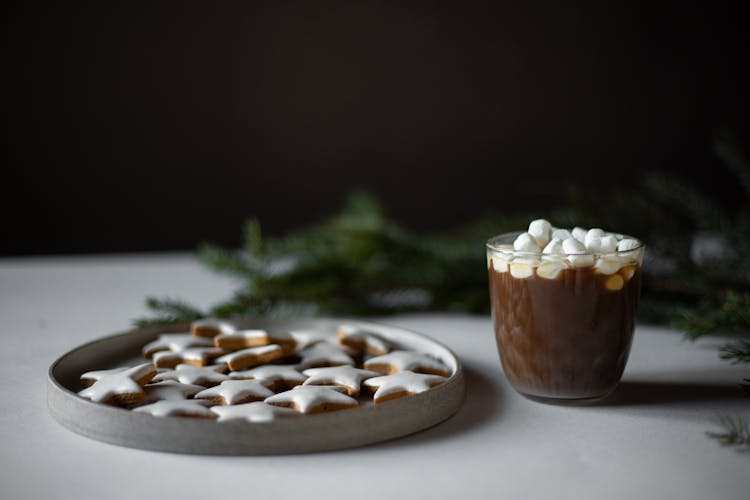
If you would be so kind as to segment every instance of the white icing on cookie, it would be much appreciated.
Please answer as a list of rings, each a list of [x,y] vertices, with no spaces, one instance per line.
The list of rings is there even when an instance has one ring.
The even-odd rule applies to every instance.
[[[354,408],[358,406],[358,401],[343,393],[345,389],[339,386],[320,386],[302,385],[270,397],[265,400],[266,403],[274,405],[294,408],[298,412],[307,414],[340,410],[345,409]]]
[[[269,422],[281,418],[300,416],[300,413],[290,408],[271,405],[260,401],[250,403],[228,406],[214,406],[210,410],[218,415],[218,422],[223,422],[235,420],[244,420],[252,422]]]
[[[257,401],[262,401],[274,393],[261,382],[256,380],[227,380],[216,386],[202,391],[194,395],[195,399],[204,399],[213,404],[231,405]]]
[[[364,369],[371,370],[386,375],[408,370],[419,373],[424,373],[445,376],[450,375],[450,372],[445,365],[424,353],[411,351],[394,351],[385,355],[372,358],[364,363]]]
[[[156,373],[154,366],[150,363],[145,363],[137,366],[101,376],[94,384],[77,393],[82,397],[95,402],[108,403],[130,404],[144,398],[145,394],[142,385],[146,384]]]
[[[281,365],[265,365],[247,370],[231,372],[229,375],[232,379],[254,379],[259,381],[273,390],[288,389],[292,387],[303,383],[308,378],[293,367]]]
[[[153,379],[154,383],[166,380],[176,380],[184,384],[193,384],[208,387],[216,385],[230,378],[223,373],[227,368],[223,365],[216,365],[200,367],[184,364],[180,364],[174,370],[170,370],[156,375]]]
[[[232,350],[253,347],[263,346],[271,344],[278,344],[292,349],[297,343],[290,334],[285,332],[269,332],[265,330],[252,329],[250,330],[238,330],[233,332],[220,334],[214,337],[214,345],[219,348]]]
[[[372,389],[376,389],[374,396],[374,402],[379,403],[400,397],[424,392],[432,388],[445,382],[447,379],[441,376],[435,375],[416,373],[408,371],[401,371],[401,372],[391,375],[377,377],[368,379],[363,382],[365,386]]]
[[[215,319],[201,319],[203,320],[198,320],[191,323],[191,334],[195,336],[212,338],[220,334],[230,333],[236,330],[235,326],[228,322]]]
[[[148,384],[143,387],[146,395],[145,402],[154,402],[164,400],[170,401],[187,399],[192,397],[199,392],[206,389],[202,386],[191,384],[184,384],[174,380],[166,380],[164,381]]]
[[[191,400],[172,400],[168,401],[159,401],[133,409],[133,411],[147,413],[159,417],[185,417],[213,419],[217,417],[206,405],[205,401]]]
[[[335,334],[329,331],[315,330],[304,330],[302,331],[291,331],[290,334],[296,342],[298,349],[303,349],[320,342],[327,342],[332,343],[336,341]]]
[[[227,354],[215,359],[219,363],[226,363],[232,371],[241,370],[249,367],[267,363],[285,356],[290,352],[277,344],[269,345],[244,349]]]
[[[123,371],[129,368],[127,367],[121,367],[117,368],[111,369],[86,372],[80,376],[81,383],[85,386],[90,386],[101,378],[105,376],[115,374]]]
[[[310,368],[330,366],[349,365],[353,366],[355,364],[353,359],[343,351],[341,347],[327,342],[318,342],[296,352],[301,359],[296,366],[302,370]]]
[[[205,366],[210,364],[218,357],[226,353],[223,349],[219,349],[214,347],[191,347],[178,352],[166,351],[153,352],[152,358],[154,365],[159,368],[173,368],[179,364],[189,364],[195,366]]]
[[[380,374],[376,372],[355,368],[351,366],[346,365],[342,366],[306,369],[303,373],[309,377],[304,383],[304,385],[314,385],[323,386],[332,385],[341,386],[345,388],[348,395],[356,398],[359,394],[362,381],[370,378],[379,376]]]
[[[166,351],[179,352],[192,347],[213,347],[213,342],[207,338],[196,337],[189,333],[176,333],[174,334],[162,334],[155,340],[145,345],[142,350],[144,356],[150,358],[155,352],[162,351]]]
[[[340,344],[353,348],[360,352],[365,352],[370,355],[375,356],[383,355],[387,353],[391,350],[391,346],[389,342],[378,334],[350,325],[341,325],[337,331],[337,337]]]

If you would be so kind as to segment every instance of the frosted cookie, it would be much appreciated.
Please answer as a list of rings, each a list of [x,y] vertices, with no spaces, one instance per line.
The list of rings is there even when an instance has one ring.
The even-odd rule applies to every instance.
[[[83,386],[87,387],[93,384],[101,378],[105,376],[115,374],[123,371],[129,368],[126,367],[102,370],[86,372],[80,376],[80,380]]]
[[[202,386],[193,384],[184,384],[174,380],[166,380],[164,381],[148,384],[143,387],[145,394],[144,402],[154,402],[163,400],[168,401],[184,400],[192,397],[199,392],[206,388]]]
[[[142,387],[156,375],[156,371],[152,363],[146,363],[101,376],[93,384],[77,393],[82,397],[95,402],[122,405],[132,404],[144,399],[145,393]]]
[[[195,395],[195,399],[207,400],[211,405],[231,405],[258,401],[262,401],[274,393],[259,381],[255,380],[228,380],[222,382],[217,386],[203,390]]]
[[[342,366],[306,369],[303,373],[309,377],[304,383],[304,385],[310,385],[327,386],[331,385],[343,387],[348,395],[357,398],[359,394],[362,381],[370,378],[379,376],[380,374],[376,372],[355,368],[351,366],[346,365]]]
[[[391,349],[391,345],[387,340],[375,333],[349,325],[341,325],[337,331],[337,337],[339,344],[349,347],[360,353],[365,353],[374,356],[379,356],[388,353]]]
[[[236,330],[235,326],[228,322],[215,319],[201,319],[203,320],[198,320],[191,323],[191,334],[198,337],[203,337],[212,338],[220,334],[230,333]]]
[[[184,384],[193,384],[208,387],[214,386],[230,378],[223,373],[227,368],[223,365],[217,365],[200,367],[184,364],[180,364],[173,369],[156,375],[153,379],[154,382],[159,382],[167,380],[175,380]]]
[[[269,332],[265,330],[251,329],[253,330],[239,330],[228,333],[223,333],[216,336],[213,340],[216,347],[229,350],[234,350],[276,344],[290,348],[295,348],[296,342],[290,334],[285,332]]]
[[[229,406],[214,406],[210,410],[218,415],[218,422],[243,420],[253,422],[269,422],[281,418],[295,417],[301,414],[290,408],[270,405],[261,401]]]
[[[198,337],[194,336],[189,333],[177,333],[173,334],[162,334],[155,340],[145,345],[142,349],[143,355],[149,359],[155,352],[162,351],[180,352],[193,347],[213,347],[214,345],[211,339]]]
[[[364,363],[364,369],[375,371],[385,375],[392,374],[407,370],[419,373],[438,375],[446,377],[450,375],[448,368],[440,362],[424,353],[400,350],[402,351],[394,351],[387,354],[370,359]]]
[[[247,370],[231,372],[229,375],[232,379],[253,379],[261,382],[270,389],[275,392],[291,389],[293,387],[301,384],[308,378],[293,367],[280,365],[266,365]]]
[[[416,373],[408,371],[402,371],[395,374],[367,379],[362,383],[368,388],[375,391],[374,396],[374,401],[376,404],[411,395],[421,393],[444,383],[447,379],[444,377],[436,375]]]
[[[335,341],[335,337],[331,332],[316,330],[307,330],[303,331],[291,331],[290,334],[295,341],[298,349],[303,349],[320,342],[330,342]]]
[[[358,401],[343,393],[345,391],[343,387],[335,386],[322,386],[302,385],[270,397],[265,400],[267,404],[292,408],[300,413],[309,414],[334,411],[355,408],[358,406]]]
[[[196,418],[215,419],[216,415],[206,405],[203,401],[191,400],[176,400],[172,401],[160,401],[135,408],[133,411],[138,412],[147,413],[159,417],[185,417]]]
[[[173,368],[179,364],[187,364],[195,366],[204,366],[212,364],[216,358],[226,353],[227,351],[213,347],[192,347],[178,352],[166,351],[158,351],[152,354],[153,364],[158,368]]]
[[[345,353],[339,346],[326,342],[318,342],[296,352],[300,359],[297,367],[302,370],[310,368],[345,365],[349,365],[353,366],[355,363],[351,356]]]
[[[224,363],[233,371],[242,370],[246,368],[263,364],[279,359],[289,354],[291,351],[277,344],[272,344],[265,346],[255,347],[244,349],[227,354],[216,359],[216,363]]]

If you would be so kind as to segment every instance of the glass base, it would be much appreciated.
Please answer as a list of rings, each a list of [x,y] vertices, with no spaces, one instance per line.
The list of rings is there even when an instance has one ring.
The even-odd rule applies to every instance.
[[[528,399],[539,403],[556,405],[581,406],[593,405],[606,399],[614,392],[614,388],[611,390],[598,396],[575,398],[577,397],[548,397],[529,394],[519,391],[517,392]]]

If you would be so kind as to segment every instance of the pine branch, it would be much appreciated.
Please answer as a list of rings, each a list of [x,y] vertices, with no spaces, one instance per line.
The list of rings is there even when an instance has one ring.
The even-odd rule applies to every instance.
[[[676,312],[677,316],[672,322],[672,326],[676,329],[685,331],[688,338],[695,339],[704,335],[714,333],[750,333],[750,292],[739,293],[729,290],[717,297],[709,297],[693,308],[682,307]]]
[[[151,312],[157,315],[149,318],[139,318],[134,321],[135,326],[139,327],[143,327],[155,325],[161,325],[180,322],[187,322],[202,318],[206,314],[199,309],[181,300],[165,298],[161,299],[153,297],[149,297],[146,301],[146,306]]]
[[[706,432],[707,436],[718,441],[721,444],[725,446],[735,446],[743,449],[750,446],[750,428],[746,419],[742,416],[738,415],[734,417],[726,415],[721,415],[716,418],[717,425],[723,429],[719,432]]]
[[[733,343],[727,344],[720,348],[720,358],[724,360],[729,361],[733,364],[750,363],[750,341],[743,340]]]

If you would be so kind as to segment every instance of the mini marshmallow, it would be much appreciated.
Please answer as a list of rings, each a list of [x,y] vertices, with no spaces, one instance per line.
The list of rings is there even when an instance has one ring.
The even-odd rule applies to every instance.
[[[562,242],[563,249],[572,265],[576,267],[585,267],[593,265],[594,261],[593,255],[586,253],[586,247],[579,240],[570,237]]]
[[[616,250],[617,242],[616,238],[611,235],[600,236],[596,233],[592,235],[589,231],[586,237],[585,245],[588,251],[597,254],[603,254],[612,253]]]
[[[515,258],[509,265],[510,272],[513,277],[521,279],[528,278],[534,275],[535,269],[538,263],[538,259],[519,257],[521,258]]]
[[[567,268],[564,260],[558,259],[550,259],[548,260],[544,260],[537,268],[536,272],[539,277],[552,280],[557,278],[563,270]]]
[[[587,249],[588,248],[593,245],[604,237],[605,235],[604,231],[600,228],[591,228],[586,234],[583,242]]]
[[[508,271],[508,265],[513,259],[514,257],[503,254],[496,254],[491,257],[492,267],[496,272],[504,273]]]
[[[516,239],[513,244],[514,250],[521,252],[540,253],[541,249],[532,235],[528,233],[521,233]]]
[[[533,237],[540,248],[545,246],[550,241],[551,225],[546,219],[538,219],[530,222],[528,229],[528,233]]]
[[[565,239],[572,238],[573,236],[569,230],[565,229],[557,229],[553,230],[551,235],[551,239],[559,239],[560,241],[564,241]]]
[[[587,232],[587,230],[583,228],[579,227],[574,227],[571,232],[573,238],[581,242],[582,243],[584,243]]]
[[[617,243],[616,249],[621,252],[626,251],[632,250],[637,248],[642,245],[637,240],[629,238],[624,238]]]
[[[562,244],[562,240],[556,238],[552,238],[542,251],[543,254],[550,255],[561,255],[565,253]]]
[[[617,291],[623,288],[624,284],[624,278],[619,274],[613,274],[606,279],[605,285],[606,289],[612,291]]]
[[[614,258],[601,258],[596,261],[594,268],[598,273],[606,275],[611,275],[617,272],[622,268],[624,263],[620,259]]]

